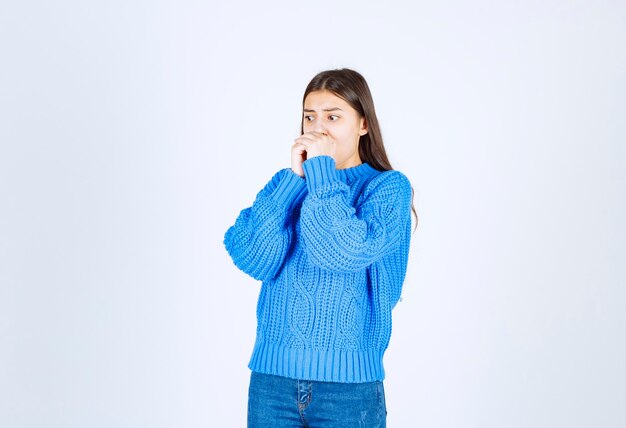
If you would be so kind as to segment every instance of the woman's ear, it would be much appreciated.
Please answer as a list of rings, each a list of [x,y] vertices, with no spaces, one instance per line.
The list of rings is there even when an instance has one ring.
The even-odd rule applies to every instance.
[[[362,136],[366,134],[367,134],[368,131],[367,122],[365,118],[361,118],[360,121],[360,126],[359,135]]]

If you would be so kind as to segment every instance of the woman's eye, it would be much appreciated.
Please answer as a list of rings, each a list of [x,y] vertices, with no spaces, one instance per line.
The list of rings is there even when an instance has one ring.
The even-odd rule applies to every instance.
[[[309,115],[305,115],[304,118],[305,121],[309,121],[309,122],[313,120],[313,116]]]

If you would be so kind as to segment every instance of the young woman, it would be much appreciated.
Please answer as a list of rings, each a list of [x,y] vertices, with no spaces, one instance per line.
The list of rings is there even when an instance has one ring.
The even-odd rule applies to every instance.
[[[391,312],[400,296],[406,270],[411,232],[412,188],[406,177],[392,168],[387,158],[371,94],[364,78],[352,69],[322,71],[311,80],[304,93],[301,134],[291,147],[291,167],[277,172],[258,194],[252,206],[243,210],[225,236],[225,246],[237,267],[262,283],[257,309],[257,336],[249,367],[252,371],[249,389],[248,427],[385,427],[386,416],[383,359],[391,335]]]

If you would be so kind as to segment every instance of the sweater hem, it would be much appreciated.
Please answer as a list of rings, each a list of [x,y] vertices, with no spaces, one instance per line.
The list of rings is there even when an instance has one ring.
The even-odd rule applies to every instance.
[[[278,344],[262,343],[257,342],[248,366],[252,371],[286,377],[295,379],[328,382],[355,383],[381,381],[385,378],[382,360],[384,351],[376,349],[357,351],[330,349],[297,349]]]

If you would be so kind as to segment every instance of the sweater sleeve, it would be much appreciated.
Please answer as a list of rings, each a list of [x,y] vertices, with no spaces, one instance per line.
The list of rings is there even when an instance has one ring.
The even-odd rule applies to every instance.
[[[304,198],[307,189],[304,180],[289,169],[283,169],[274,175],[266,185],[257,195],[255,200],[251,206],[242,210],[235,222],[227,231],[224,238],[224,244],[228,253],[237,267],[254,278],[260,280],[272,279],[278,272],[281,267],[294,235],[294,228],[292,214],[293,208]]]
[[[405,238],[407,227],[410,227],[410,208],[412,193],[409,181],[402,173],[393,170],[381,173],[369,183],[356,207],[350,204],[348,186],[339,179],[334,160],[327,156],[317,156],[303,163],[308,190],[308,194],[302,205],[300,223],[301,239],[313,263],[327,270],[342,272],[354,272],[366,268],[384,256],[408,243]]]

